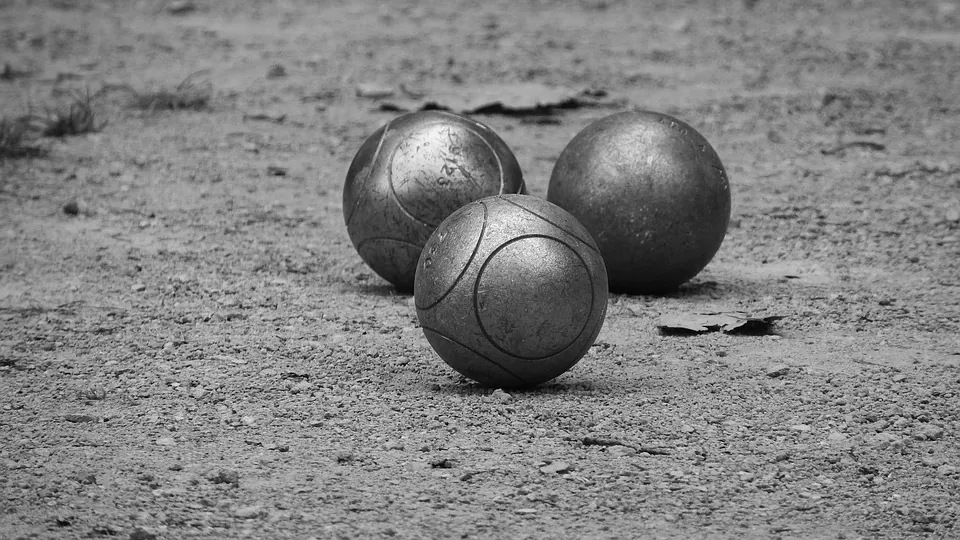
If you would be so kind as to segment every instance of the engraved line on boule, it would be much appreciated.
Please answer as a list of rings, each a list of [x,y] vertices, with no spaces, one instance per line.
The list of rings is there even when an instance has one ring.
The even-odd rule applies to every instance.
[[[359,250],[363,246],[368,243],[373,241],[384,240],[388,240],[402,244],[406,244],[418,249],[421,249],[425,246],[406,240],[392,237],[382,236],[366,238],[357,244],[356,249]]]
[[[478,322],[478,327],[489,343],[499,351],[519,359],[537,361],[547,359],[562,353],[568,349],[579,340],[588,326],[596,304],[596,297],[592,274],[586,262],[573,246],[556,237],[545,234],[529,234],[512,238],[499,246],[490,253],[480,268],[474,283],[473,300],[474,311]],[[479,298],[479,289],[484,271],[490,262],[494,260],[496,255],[505,248],[519,241],[533,238],[541,238],[554,241],[564,246],[577,257],[591,281],[589,289],[590,293],[589,309],[587,319],[583,324],[577,335],[570,340],[564,347],[559,350],[543,356],[524,356],[503,348],[497,342],[487,331],[483,323],[483,318],[480,313]]]
[[[571,231],[536,212],[526,207],[506,198],[501,198],[503,201],[513,205],[545,221],[579,241],[592,250],[598,252],[600,251],[590,242],[585,240],[581,237]]]
[[[425,326],[420,327],[425,331],[429,331],[475,354],[476,356],[485,360],[496,366],[509,375],[513,377],[522,384],[527,384],[527,381],[523,378],[517,375],[499,363],[485,355],[449,336],[432,328]]]
[[[412,214],[406,207],[396,191],[393,175],[393,162],[399,150],[399,145],[392,153],[386,170],[388,175],[388,184],[390,192],[398,208],[409,218],[429,228],[436,228],[440,223],[432,224]],[[479,132],[466,126],[461,126],[463,130],[478,140],[484,145],[496,162],[500,178],[500,186],[497,194],[502,194],[505,181],[501,159],[494,148],[483,138]],[[468,180],[482,191],[482,186],[476,181],[468,170],[459,162],[454,161],[458,168],[450,171],[442,171],[448,176],[458,169],[464,176]],[[444,124],[444,119],[422,124],[420,129]],[[444,155],[441,159],[446,163],[448,159]],[[447,127],[448,140],[450,135],[449,127]],[[438,150],[442,154],[446,153],[442,150]]]
[[[396,157],[400,147],[399,144],[393,151],[390,156],[390,160],[385,169],[388,178],[387,185],[397,207],[402,213],[412,220],[421,224],[426,227],[431,228],[435,226],[413,215],[403,204],[400,198],[396,192],[393,176],[393,162]],[[422,127],[426,127],[441,123],[441,121],[424,123]]]
[[[426,306],[420,306],[415,304],[416,309],[421,309],[426,310],[432,308],[444,300],[459,283],[471,265],[479,249],[486,231],[488,220],[488,210],[486,204],[481,201],[476,202],[483,208],[483,219],[480,232],[478,236],[477,241],[467,261],[456,278],[448,289],[436,300],[432,303]]]
[[[382,135],[377,145],[373,158],[368,166],[367,173],[361,183],[355,189],[359,195],[352,206],[345,223],[349,224],[355,212],[361,203],[366,197],[366,193],[363,188],[366,184],[376,168],[376,164],[380,156],[382,147],[390,128],[390,125],[394,122],[390,121],[384,126]]]

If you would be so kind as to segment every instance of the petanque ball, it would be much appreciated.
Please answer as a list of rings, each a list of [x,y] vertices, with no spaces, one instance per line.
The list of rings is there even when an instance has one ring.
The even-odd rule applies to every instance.
[[[579,361],[596,339],[605,318],[608,284],[603,259],[589,232],[566,211],[542,199],[524,195],[505,195],[485,198],[462,207],[447,218],[432,235],[422,253],[417,267],[414,296],[419,322],[429,343],[444,361],[463,375],[487,386],[505,388],[533,386],[559,376]]]
[[[349,237],[363,261],[379,275],[400,289],[412,289],[420,252],[433,231],[447,216],[465,204],[490,195],[525,192],[522,173],[514,155],[501,138],[485,125],[464,116],[440,111],[421,111],[400,116],[380,128],[361,145],[348,170],[343,195],[343,213]]]
[[[594,122],[574,137],[560,155],[550,178],[547,199],[569,211],[591,232],[603,255],[609,276],[611,291],[645,294],[670,292],[696,275],[711,261],[724,239],[731,212],[731,198],[729,182],[720,158],[705,138],[689,125],[671,116],[655,112],[639,111],[615,114]]]

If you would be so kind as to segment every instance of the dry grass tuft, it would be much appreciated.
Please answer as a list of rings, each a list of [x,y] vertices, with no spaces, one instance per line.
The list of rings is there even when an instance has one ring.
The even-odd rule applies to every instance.
[[[29,144],[29,136],[31,131],[30,122],[28,117],[9,119],[5,117],[0,117],[0,159],[15,158],[41,155],[43,150]]]
[[[213,85],[207,80],[196,80],[195,78],[200,72],[189,75],[173,88],[160,88],[155,90],[139,91],[128,85],[114,85],[112,88],[129,92],[132,97],[131,107],[147,111],[166,110],[203,110],[208,108],[213,97]]]
[[[83,93],[75,90],[72,100],[67,106],[52,110],[46,110],[43,115],[30,114],[31,122],[42,136],[53,137],[73,136],[88,133],[99,132],[106,125],[108,121],[98,121],[96,114],[92,107],[92,102],[103,90],[99,91],[92,96],[88,90]]]

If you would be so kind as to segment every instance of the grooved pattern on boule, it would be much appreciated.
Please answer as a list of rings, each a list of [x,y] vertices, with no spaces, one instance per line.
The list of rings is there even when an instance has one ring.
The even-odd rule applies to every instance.
[[[602,257],[590,235],[571,215],[547,201],[523,195],[499,195],[485,198],[459,209],[442,222],[426,244],[417,267],[414,292],[418,319],[433,347],[445,362],[465,376],[487,385],[509,387],[536,385],[562,374],[579,361],[599,334],[606,312],[607,280]],[[475,244],[472,231],[481,230]],[[470,241],[450,242],[462,236]],[[460,347],[473,352],[460,354]],[[441,344],[435,334],[445,336]]]
[[[433,329],[424,327],[424,334],[428,341],[434,349],[443,358],[457,357],[458,361],[457,370],[465,376],[480,383],[495,386],[524,386],[528,384],[526,380],[501,364],[482,354]]]
[[[590,273],[585,262],[572,247],[561,241],[546,235],[527,235],[515,238],[497,247],[484,262],[479,271],[474,291],[474,305],[481,330],[494,346],[503,352],[525,360],[538,360],[558,354],[571,345],[580,335],[587,324],[589,312],[594,304]],[[551,310],[539,310],[540,302],[545,298],[551,300]],[[519,317],[524,324],[514,324]],[[509,288],[503,286],[507,282],[511,282]]]
[[[437,233],[430,243],[429,247],[422,252],[419,263],[418,274],[424,293],[415,297],[415,304],[418,309],[428,309],[444,299],[463,278],[475,257],[487,226],[487,207],[483,204],[475,204],[464,207],[463,212],[469,216],[459,220],[456,225]],[[434,271],[434,257],[441,252],[446,259],[442,266],[450,272]],[[461,262],[465,253],[469,253],[465,261]],[[479,218],[469,215],[479,213]],[[456,246],[451,250],[447,245]]]
[[[524,191],[524,181],[515,157],[507,146],[493,131],[476,121],[456,114],[439,111],[421,111],[400,116],[378,130],[362,144],[349,167],[344,188],[343,207],[345,222],[351,241],[366,264],[379,275],[401,289],[413,288],[419,253],[411,258],[406,252],[408,246],[422,248],[438,224],[457,208],[482,197],[503,193]],[[369,239],[393,239],[397,242],[373,241]]]

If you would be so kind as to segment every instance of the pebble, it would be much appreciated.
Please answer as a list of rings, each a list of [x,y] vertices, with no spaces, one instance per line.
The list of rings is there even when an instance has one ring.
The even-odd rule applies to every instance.
[[[258,505],[252,505],[236,509],[233,513],[235,517],[242,519],[251,519],[259,517],[264,514],[264,510],[262,506]]]
[[[135,292],[141,292],[145,290],[147,288],[145,284],[141,283],[136,283],[131,286],[131,290]]]
[[[161,437],[156,440],[156,444],[160,446],[176,446],[176,441],[171,437]]]
[[[218,484],[230,484],[235,487],[239,486],[239,475],[236,471],[230,470],[218,470],[217,472],[207,476],[207,478],[211,483]]]
[[[827,441],[837,442],[844,441],[848,439],[847,435],[843,433],[834,431],[829,433],[827,437]]]
[[[561,461],[557,461],[548,465],[542,466],[539,470],[544,473],[549,474],[558,474],[570,471],[572,468],[571,464]]]
[[[356,92],[357,97],[376,99],[384,98],[393,96],[395,92],[393,88],[386,86],[368,83],[362,83],[357,85]]]
[[[195,10],[196,6],[190,0],[175,0],[167,4],[166,9],[169,14],[176,15],[181,15],[189,13]]]
[[[290,391],[295,394],[303,392],[310,392],[313,388],[313,384],[310,382],[305,380],[297,383],[291,387]]]
[[[607,447],[607,453],[615,457],[629,457],[637,455],[637,450],[631,447],[620,445],[615,445],[613,446]]]
[[[268,165],[267,170],[267,176],[286,176],[288,172],[288,168],[276,165]]]
[[[891,433],[884,432],[876,434],[873,438],[874,444],[881,449],[885,449],[889,448],[893,450],[901,450],[904,446],[903,440],[899,437]]]
[[[780,364],[772,367],[766,371],[766,376],[773,378],[778,378],[787,375],[790,371],[790,366],[784,364]]]
[[[92,473],[84,473],[76,475],[75,480],[81,484],[90,485],[97,485],[98,483],[96,476]]]
[[[796,424],[798,425],[794,425],[790,426],[790,429],[794,431],[803,432],[808,432],[812,429],[809,425],[805,424]]]
[[[504,404],[508,403],[513,399],[512,395],[508,393],[501,389],[498,389],[490,394],[490,398]]]
[[[80,207],[78,201],[73,200],[66,203],[63,207],[63,212],[68,215],[77,216],[80,212]]]
[[[130,533],[129,538],[131,540],[155,540],[158,538],[156,533],[140,527],[137,527]]]
[[[918,440],[938,440],[942,438],[944,434],[944,429],[938,426],[932,425],[926,425],[919,428],[913,433],[913,437]]]

